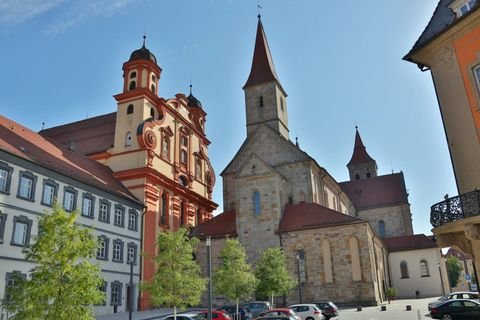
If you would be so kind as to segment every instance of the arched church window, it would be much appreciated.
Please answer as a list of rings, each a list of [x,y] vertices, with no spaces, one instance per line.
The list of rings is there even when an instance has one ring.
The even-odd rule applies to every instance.
[[[353,281],[360,281],[361,279],[361,266],[360,262],[359,249],[358,241],[355,237],[351,237],[349,242],[350,244],[351,265],[352,271],[352,275]]]
[[[160,200],[160,223],[164,225],[167,224],[168,205],[168,197],[167,192],[164,192],[161,197]]]
[[[378,223],[378,229],[380,237],[384,238],[386,235],[385,226],[385,222],[382,220],[381,219]]]
[[[131,79],[132,79],[136,78],[136,74],[137,75],[135,71],[133,71],[132,73],[131,71],[130,78]]]
[[[131,81],[129,85],[129,89],[130,91],[135,89],[136,87],[136,83],[135,81]]]
[[[155,74],[154,76],[152,73],[151,80],[153,82],[157,81],[156,80]]]
[[[132,142],[132,136],[131,132],[127,132],[126,134],[125,141],[125,145],[126,147],[131,146]]]
[[[409,278],[408,266],[406,261],[402,261],[400,264],[400,268],[401,278]]]
[[[259,215],[261,212],[260,195],[261,194],[257,191],[256,190],[253,194],[253,203],[254,213],[255,215]]]
[[[306,259],[305,252],[303,248],[296,249],[297,272],[297,275],[300,280],[302,284],[306,282],[306,267],[305,269],[306,263]]]
[[[421,277],[429,277],[429,272],[428,265],[426,260],[422,259],[420,262],[420,273]]]
[[[134,106],[135,105],[131,104],[127,106],[127,114],[132,114],[134,111]]]
[[[264,106],[264,100],[263,96],[260,96],[259,99],[259,106],[262,107]]]

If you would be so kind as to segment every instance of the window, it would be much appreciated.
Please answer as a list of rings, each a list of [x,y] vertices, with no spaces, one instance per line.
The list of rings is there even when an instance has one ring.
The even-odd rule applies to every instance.
[[[134,210],[129,210],[128,221],[128,229],[136,231],[137,229],[137,221],[138,213]]]
[[[371,173],[369,172],[367,172],[366,175],[367,178],[371,178]]]
[[[182,135],[181,137],[180,156],[180,161],[182,165],[187,166],[188,164],[188,145],[189,143],[188,138],[186,135]]]
[[[84,194],[83,196],[82,205],[82,215],[87,217],[92,218],[94,217],[93,213],[94,209],[94,199],[92,195],[88,194]]]
[[[124,208],[120,206],[116,206],[115,209],[114,221],[114,225],[123,227],[124,225]]]
[[[378,228],[380,237],[384,238],[386,236],[385,225],[384,221],[382,220],[381,219],[378,223]]]
[[[305,252],[303,248],[299,248],[296,252],[297,266],[297,272],[299,272],[299,276],[297,273],[297,277],[299,277],[301,283],[303,284],[306,282],[305,261]]]
[[[360,178],[359,174],[355,174],[355,180],[359,180]]]
[[[132,136],[131,132],[127,132],[125,138],[125,146],[127,147],[132,145]]]
[[[284,102],[283,97],[280,97],[280,106],[282,113],[284,110]]]
[[[127,111],[127,115],[130,114],[132,114],[134,111],[134,106],[135,105],[131,104],[129,106],[128,104]]]
[[[32,173],[24,171],[23,171],[21,172],[20,173],[20,177],[18,191],[18,197],[24,199],[32,201],[34,200],[36,178]]]
[[[155,74],[154,76],[152,73],[151,80],[153,82],[157,81],[156,80]]]
[[[9,193],[10,189],[11,175],[13,170],[14,169],[6,164],[7,163],[0,162],[0,192],[5,193]]]
[[[187,165],[188,158],[187,151],[182,149],[181,152],[181,162],[183,165]]]
[[[407,278],[409,278],[408,266],[406,261],[402,261],[400,264],[400,269],[401,277],[402,279]]]
[[[480,93],[480,64],[476,66],[473,69],[475,79],[477,87],[477,89]]]
[[[262,107],[264,106],[264,100],[263,96],[260,96],[259,99],[259,106]]]
[[[133,71],[132,73],[131,71],[130,78],[131,79],[132,79],[136,78],[136,74],[137,75],[135,71]]]
[[[155,85],[153,84],[152,83],[150,88],[152,93],[155,93]]]
[[[103,235],[98,237],[98,244],[97,251],[96,255],[97,259],[106,260],[108,260],[108,255],[109,239]]]
[[[195,175],[196,179],[201,180],[202,172],[202,164],[201,159],[196,159],[195,164]]]
[[[260,194],[258,191],[257,192],[256,190],[253,194],[253,204],[254,214],[257,215],[261,214]]]
[[[109,223],[110,221],[110,204],[108,201],[104,200],[100,200],[100,207],[98,220],[100,221]]]
[[[136,83],[135,81],[131,81],[129,85],[129,91],[134,90],[136,87]]]
[[[160,223],[161,225],[165,225],[167,224],[168,206],[168,196],[167,192],[164,192],[161,197],[160,202]]]
[[[165,159],[169,160],[169,151],[170,141],[169,137],[165,135],[162,140],[162,157]]]
[[[0,212],[0,243],[3,243],[4,239],[4,233],[6,222],[7,216],[8,215]]]
[[[64,193],[64,206],[65,210],[71,212],[75,210],[76,208],[76,201],[77,191],[71,187],[66,187]]]
[[[137,246],[135,243],[131,242],[132,243],[128,243],[127,248],[127,263],[129,263],[129,265],[132,261],[135,265],[137,260],[136,258]]]
[[[17,216],[19,217],[14,217],[14,226],[13,228],[11,244],[14,245],[22,246],[26,246],[29,244],[30,238],[30,233],[31,229],[32,221],[25,216]]]
[[[43,182],[43,192],[41,204],[48,206],[52,206],[54,201],[57,196],[58,184],[56,184],[53,180],[49,179],[44,179]]]
[[[421,277],[429,277],[429,273],[427,261],[425,260],[421,260],[420,263],[420,273]]]
[[[119,239],[115,239],[113,242],[113,250],[112,261],[119,262],[123,262],[123,241],[122,241]]]
[[[26,274],[24,274],[19,271],[14,271],[11,273],[6,272],[5,285],[6,283],[5,292],[4,301],[9,301],[10,299],[10,291],[13,289],[20,279],[26,279]]]
[[[188,185],[188,181],[186,177],[182,175],[182,176],[179,177],[179,182],[182,186],[187,187]]]
[[[201,215],[202,213],[200,209],[198,208],[196,212],[195,219],[195,225],[197,226],[202,222]]]
[[[118,282],[120,281],[116,281],[111,283],[111,299],[110,304],[113,306],[120,306],[122,301],[122,283]]]
[[[470,0],[468,1],[462,5],[457,9],[458,15],[459,17],[464,15],[470,11],[476,4],[476,0]]]
[[[186,205],[184,201],[182,201],[180,207],[180,224],[182,227],[185,223],[185,213],[186,209],[185,207]]]

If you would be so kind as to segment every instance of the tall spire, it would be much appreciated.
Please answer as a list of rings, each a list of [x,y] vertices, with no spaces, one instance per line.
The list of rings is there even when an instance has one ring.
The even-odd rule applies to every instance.
[[[256,39],[253,58],[250,74],[243,88],[272,81],[276,81],[282,90],[282,88],[274,67],[273,61],[268,44],[263,27],[260,14],[258,16],[258,21]]]
[[[350,161],[347,165],[351,181],[355,180],[359,180],[372,178],[377,177],[378,173],[377,170],[378,170],[376,162],[367,152],[365,147],[360,136],[357,125],[355,127],[356,131],[355,140],[354,150]]]

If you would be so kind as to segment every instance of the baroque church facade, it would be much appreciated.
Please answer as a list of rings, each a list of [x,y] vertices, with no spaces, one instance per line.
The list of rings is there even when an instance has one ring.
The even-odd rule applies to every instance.
[[[289,139],[287,94],[276,73],[261,19],[259,15],[251,72],[244,86],[247,136],[239,150],[221,174],[223,180],[224,212],[195,228],[192,234],[204,240],[210,235],[212,248],[212,267],[214,272],[219,263],[218,255],[227,237],[237,238],[245,248],[250,263],[254,263],[259,259],[261,250],[270,247],[281,247],[287,259],[287,266],[294,279],[300,278],[303,302],[327,299],[343,304],[377,305],[386,299],[385,292],[391,283],[387,266],[388,254],[382,238],[412,236],[413,232],[410,208],[402,172],[378,176],[376,161],[368,154],[357,129],[353,154],[347,166],[350,174],[350,181],[338,182],[306,152]],[[300,302],[298,286],[286,299],[277,302],[291,304]],[[206,266],[205,241],[203,241],[196,257],[204,269]],[[217,305],[224,303],[222,297],[215,297]]]

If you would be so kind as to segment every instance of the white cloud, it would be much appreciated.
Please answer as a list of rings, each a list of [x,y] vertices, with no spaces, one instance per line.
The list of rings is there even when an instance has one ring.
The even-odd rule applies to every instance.
[[[0,24],[16,24],[24,22],[29,20],[37,16],[45,13],[61,5],[66,0],[2,0],[0,3]]]

